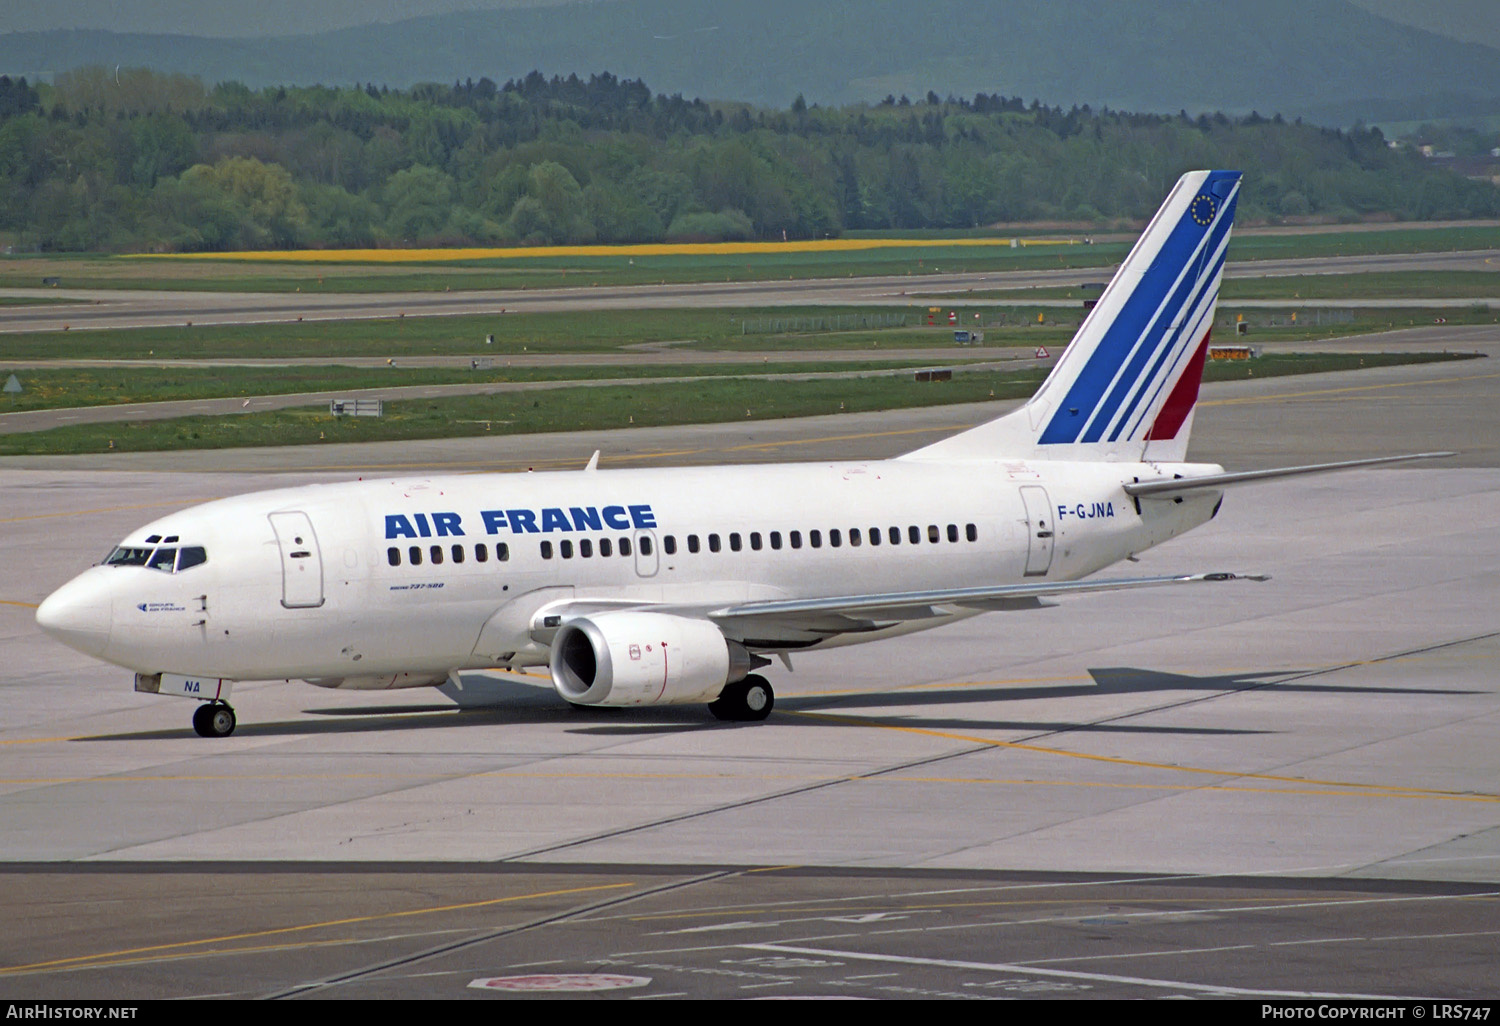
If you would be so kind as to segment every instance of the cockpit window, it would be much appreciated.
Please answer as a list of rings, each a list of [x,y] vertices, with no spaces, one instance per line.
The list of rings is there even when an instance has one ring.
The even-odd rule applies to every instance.
[[[171,547],[146,545],[142,546],[123,546],[115,548],[104,561],[104,565],[117,566],[144,566],[167,573],[181,572],[192,567],[205,563],[207,559],[205,548],[200,546]]]
[[[115,549],[104,561],[105,565],[136,566],[145,566],[153,551],[152,547],[128,547],[122,546]]]

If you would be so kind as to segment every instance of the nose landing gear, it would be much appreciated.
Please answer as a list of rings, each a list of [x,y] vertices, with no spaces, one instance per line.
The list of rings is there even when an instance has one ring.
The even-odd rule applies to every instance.
[[[234,731],[236,724],[236,717],[231,705],[220,700],[201,704],[193,715],[193,727],[198,735],[204,737],[227,737]]]

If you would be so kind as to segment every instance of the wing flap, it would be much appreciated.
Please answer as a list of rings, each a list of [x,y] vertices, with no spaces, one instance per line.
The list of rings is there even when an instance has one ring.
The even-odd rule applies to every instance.
[[[771,629],[811,632],[842,633],[846,630],[879,630],[882,624],[947,615],[958,610],[1012,610],[1038,608],[1051,604],[1043,600],[1050,598],[1180,584],[1269,579],[1266,575],[1222,572],[1071,582],[1044,582],[910,592],[754,602],[713,610],[707,615],[722,627],[741,635],[765,634]],[[849,625],[840,630],[840,622]]]

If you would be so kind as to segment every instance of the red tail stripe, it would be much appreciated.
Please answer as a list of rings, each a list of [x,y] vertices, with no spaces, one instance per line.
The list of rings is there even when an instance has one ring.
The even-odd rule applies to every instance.
[[[1206,332],[1200,344],[1167,400],[1147,436],[1148,440],[1165,440],[1174,438],[1182,427],[1197,400],[1211,334],[1211,330]]]

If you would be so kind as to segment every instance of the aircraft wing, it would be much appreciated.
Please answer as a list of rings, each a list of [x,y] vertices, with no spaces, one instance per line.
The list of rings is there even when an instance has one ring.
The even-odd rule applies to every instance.
[[[1268,581],[1267,575],[1221,572],[1196,574],[1067,582],[1046,582],[817,598],[753,602],[711,610],[707,615],[729,635],[744,639],[749,646],[763,640],[770,646],[774,639],[806,643],[839,634],[877,631],[905,621],[939,617],[966,610],[986,611],[1030,609],[1052,604],[1047,599],[1081,594],[1127,590],[1165,585],[1243,580]]]

